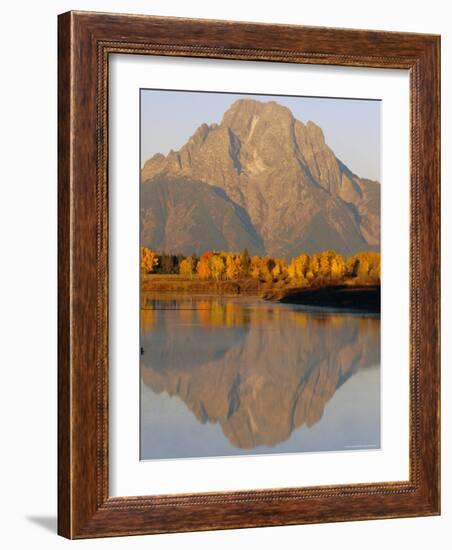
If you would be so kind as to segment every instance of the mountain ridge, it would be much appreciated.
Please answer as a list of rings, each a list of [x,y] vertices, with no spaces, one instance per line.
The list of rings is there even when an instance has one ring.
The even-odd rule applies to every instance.
[[[252,253],[288,257],[305,252],[310,253],[325,249],[335,249],[338,253],[351,254],[363,250],[380,250],[380,183],[356,176],[338,157],[326,143],[322,129],[311,120],[305,124],[294,117],[290,110],[274,101],[265,102],[249,99],[239,99],[228,108],[219,124],[201,124],[178,151],[170,151],[167,156],[157,153],[144,164],[141,175],[142,220],[141,233],[142,244],[150,248],[185,253],[200,253],[209,249],[234,250],[233,246],[244,244]],[[198,221],[184,215],[168,217],[168,206],[176,202],[180,205],[179,214],[191,210],[196,213]],[[188,232],[202,236],[192,244],[182,236]]]

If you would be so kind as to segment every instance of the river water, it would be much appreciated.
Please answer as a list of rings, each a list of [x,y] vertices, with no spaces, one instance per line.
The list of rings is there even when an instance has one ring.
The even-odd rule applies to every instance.
[[[228,296],[159,295],[145,294],[142,301],[141,322],[141,460],[156,459],[370,449],[380,448],[380,316],[374,314],[348,313],[268,302],[256,297]]]

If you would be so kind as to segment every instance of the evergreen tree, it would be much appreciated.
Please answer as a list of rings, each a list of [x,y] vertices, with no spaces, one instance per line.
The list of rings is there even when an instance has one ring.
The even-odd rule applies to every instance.
[[[250,273],[251,265],[251,258],[250,256],[247,248],[244,248],[244,249],[241,256],[241,271],[243,276],[245,277],[249,277]]]

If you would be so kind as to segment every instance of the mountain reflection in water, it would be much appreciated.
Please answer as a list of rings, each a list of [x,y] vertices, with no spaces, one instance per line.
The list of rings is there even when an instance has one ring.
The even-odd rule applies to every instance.
[[[341,450],[348,447],[380,447],[379,405],[380,319],[376,316],[314,311],[298,306],[266,302],[257,298],[235,297],[154,296],[146,295],[141,314],[141,377],[142,381],[141,406],[141,459],[161,458],[326,450]],[[356,387],[350,395],[345,393],[333,404],[335,393],[356,375]],[[325,411],[330,402],[332,410],[327,423],[319,430]],[[202,430],[193,424],[193,416],[206,429]],[[174,398],[186,404],[183,410],[174,403]],[[221,431],[209,429],[209,424],[221,427]],[[303,436],[291,436],[304,427]],[[373,371],[373,375],[366,375],[365,371]]]

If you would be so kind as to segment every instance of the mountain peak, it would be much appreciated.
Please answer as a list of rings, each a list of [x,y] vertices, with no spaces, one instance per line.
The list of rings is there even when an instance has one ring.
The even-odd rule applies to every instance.
[[[245,126],[249,124],[250,118],[255,120],[259,117],[264,116],[267,118],[273,118],[274,123],[282,120],[286,122],[293,120],[293,116],[290,110],[286,107],[274,101],[261,101],[253,99],[239,99],[234,102],[224,114],[222,123],[228,127],[241,126]]]
[[[311,137],[311,140],[315,142],[320,145],[325,145],[325,140],[324,133],[320,126],[319,126],[315,123],[313,121],[309,120],[306,124],[305,126]]]
[[[292,116],[292,115],[289,109],[274,100],[267,101],[263,101],[249,98],[241,98],[233,102],[230,106],[225,112],[225,116],[231,112],[239,112],[239,111],[243,113],[247,111],[257,113],[267,110],[286,111]]]
[[[219,204],[216,198],[198,185],[199,197],[204,197],[206,211],[214,213],[213,204],[224,213],[223,222],[241,228],[239,233],[252,226],[263,242],[265,251],[270,254],[286,256],[323,249],[333,249],[344,254],[379,247],[379,185],[370,185],[351,172],[336,156],[327,144],[321,127],[312,121],[304,123],[296,119],[288,108],[276,102],[244,98],[233,102],[224,114],[221,124],[201,124],[182,148],[165,156],[157,154],[144,164],[141,181],[151,183],[169,183],[178,178],[177,191],[174,183],[174,198],[193,196],[188,190],[195,187],[194,182],[208,184],[213,192],[221,191],[230,202]],[[146,231],[154,237],[148,238],[148,245],[155,247],[154,236],[159,232]],[[251,225],[242,225],[237,221],[247,215]],[[165,203],[159,216],[168,215],[169,206]],[[167,249],[177,250],[177,246],[169,239]],[[199,233],[200,251],[206,238]],[[202,215],[193,227],[197,232]],[[240,240],[236,242],[258,242],[254,236],[250,241]],[[231,236],[227,245],[233,249]],[[192,212],[193,204],[185,210]],[[159,227],[162,235],[167,231]]]

